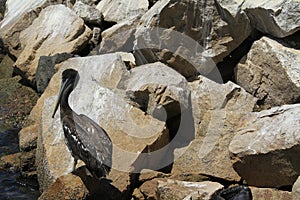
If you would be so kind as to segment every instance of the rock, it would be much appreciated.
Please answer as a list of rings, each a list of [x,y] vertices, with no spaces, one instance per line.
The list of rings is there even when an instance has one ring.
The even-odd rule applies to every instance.
[[[13,153],[15,154],[11,154],[4,156],[3,155],[0,159],[0,169],[5,169],[13,171],[16,171],[20,169],[20,161],[21,153]]]
[[[64,142],[64,137],[58,114],[56,114],[54,119],[51,118],[54,104],[56,100],[62,71],[70,66],[79,71],[80,77],[78,85],[71,95],[69,101],[72,108],[78,113],[85,114],[103,127],[109,135],[113,142],[113,169],[108,178],[112,180],[112,185],[120,191],[123,197],[128,195],[130,183],[130,170],[139,170],[140,167],[150,167],[156,166],[164,156],[163,152],[157,157],[150,158],[146,156],[142,152],[151,152],[159,149],[168,143],[169,139],[167,130],[164,123],[154,118],[129,104],[125,99],[125,91],[121,92],[124,87],[123,78],[130,75],[119,54],[106,54],[98,56],[92,56],[84,58],[72,58],[60,64],[58,73],[53,76],[46,90],[40,99],[34,111],[39,112],[40,116],[31,116],[35,119],[44,119],[36,122],[40,124],[40,130],[38,138],[37,162],[38,170],[38,176],[41,190],[45,190],[59,177],[72,171],[73,159]]]
[[[73,7],[73,9],[77,15],[83,19],[87,24],[100,26],[102,25],[103,17],[102,13],[97,9],[91,6],[86,4],[81,1],[76,1],[76,2]]]
[[[294,200],[298,200],[300,197],[300,175],[294,184],[293,183],[292,194],[292,199]]]
[[[19,128],[23,127],[31,110],[35,104],[38,98],[37,94],[31,88],[23,86],[18,82],[22,79],[19,77],[16,77],[8,79],[0,79],[0,116],[0,120],[6,124],[11,127],[19,127]]]
[[[39,128],[37,124],[35,124],[33,125],[27,126],[20,130],[19,135],[19,145],[20,151],[29,151],[34,149],[37,147],[37,143],[38,129]]]
[[[148,181],[147,181],[142,184],[139,189],[142,194],[143,195],[145,199],[158,200],[159,198],[157,193],[158,180],[162,180],[160,179],[153,179]]]
[[[98,0],[79,0],[83,3],[91,6],[96,6],[96,4],[100,1]]]
[[[275,107],[271,109],[255,113],[251,113],[242,120],[229,146],[234,168],[247,183],[254,186],[271,187],[277,187],[292,185],[296,180],[300,173],[299,162],[300,140],[298,132],[300,127],[299,120],[300,104],[296,104],[294,105],[285,105],[281,107]]]
[[[65,199],[84,200],[88,196],[89,192],[80,178],[80,177],[71,174],[67,174],[67,175],[62,176],[59,178],[44,192],[42,194],[38,199],[41,200],[50,200]]]
[[[221,184],[214,182],[207,181],[203,182],[192,182],[180,181],[169,179],[166,180],[158,180],[158,195],[160,200],[177,199],[179,200],[184,199],[197,199],[210,200],[213,194],[224,187]]]
[[[74,55],[67,53],[61,53],[51,56],[41,56],[39,59],[37,68],[36,73],[36,84],[37,90],[39,94],[42,94],[47,86],[51,78],[54,74],[55,72],[55,68],[54,70],[55,65],[68,59],[72,57]]]
[[[252,0],[247,0],[242,3],[242,8],[246,13],[250,20],[253,26],[264,33],[272,35],[276,37],[282,38],[292,34],[299,30],[300,30],[300,26],[298,22],[300,20],[300,16],[297,14],[300,10],[300,2],[296,0],[290,0],[286,1],[284,0],[274,1],[270,1],[264,0],[266,1]]]
[[[0,79],[9,78],[11,78],[13,73],[13,67],[14,61],[9,55],[5,55],[3,59],[0,64]]]
[[[192,77],[198,74],[207,75],[215,69],[215,63],[219,62],[244,41],[251,34],[251,28],[248,18],[242,13],[237,15],[230,21],[226,22],[221,19],[218,10],[215,6],[215,2],[211,0],[207,1],[201,1],[193,2],[185,0],[176,2],[169,0],[165,0],[156,2],[150,9],[141,19],[141,24],[138,28],[136,35],[136,40],[134,49],[151,49],[153,52],[140,52],[145,57],[143,63],[155,60],[160,60],[175,69],[187,78]],[[186,11],[191,9],[191,13]]]
[[[131,18],[130,18],[119,23],[109,28],[102,32],[102,40],[100,44],[99,54],[109,53],[121,51],[126,52],[130,52],[133,50],[134,34],[136,30],[136,26],[139,22],[140,17],[139,16],[135,16]]]
[[[132,200],[145,200],[144,196],[143,195],[139,189],[135,188],[132,194]]]
[[[101,1],[100,1],[96,8],[102,12],[104,17],[105,22],[106,21],[112,22],[116,22],[118,23],[124,20],[133,16],[140,15],[144,14],[148,9],[149,4],[147,0],[132,1],[130,0],[114,0],[116,1],[108,0],[103,0]]]
[[[190,84],[191,88],[191,99],[193,110],[193,115],[195,130],[195,138],[178,159],[173,162],[172,174],[203,174],[228,180],[235,181],[239,181],[240,177],[233,168],[229,154],[228,147],[234,135],[235,128],[241,118],[253,110],[257,100],[240,87],[230,82],[223,84],[216,83],[204,77],[200,77],[200,80],[195,81]]]
[[[40,10],[46,6],[48,1],[46,0],[29,1],[17,0],[6,0],[6,12],[4,18],[0,23],[0,36],[5,42],[9,48],[9,50],[14,56],[18,57],[21,51],[20,44],[19,36],[21,31],[25,30],[39,14]]]
[[[300,95],[300,74],[298,68],[300,61],[300,51],[295,49],[287,48],[275,41],[266,37],[262,37],[261,39],[253,44],[250,51],[245,58],[241,60],[236,69],[236,77],[237,83],[247,90],[250,93],[259,98],[262,108],[268,108],[281,105],[295,103],[299,101]]]
[[[40,55],[41,56],[49,56],[64,52],[71,53],[79,53],[84,47],[90,39],[92,32],[88,27],[84,25],[84,21],[80,18],[70,9],[62,5],[52,5],[54,6],[49,6],[42,11],[37,19],[25,30],[21,32],[20,39],[23,49],[15,64],[18,68],[22,70],[28,78],[30,80],[34,82],[35,75],[37,68]],[[60,22],[64,21],[64,23]]]
[[[37,178],[36,170],[35,159],[36,149],[26,152],[21,152],[20,159],[20,168],[21,174],[23,177],[32,178]]]
[[[259,200],[263,199],[274,200],[292,200],[292,196],[291,192],[278,190],[277,189],[267,188],[259,188],[251,187],[252,197],[253,195],[253,200]]]
[[[174,70],[161,63],[157,62],[158,63],[149,64],[134,68],[131,71],[130,77],[127,81],[127,93],[132,100],[138,104],[141,109],[145,111],[149,114],[163,121],[165,121],[175,116],[179,115],[189,108],[189,101],[190,89],[188,83],[184,77]]]

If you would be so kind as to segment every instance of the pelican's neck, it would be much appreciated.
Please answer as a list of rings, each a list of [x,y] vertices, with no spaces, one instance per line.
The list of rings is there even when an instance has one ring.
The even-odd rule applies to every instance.
[[[72,114],[73,112],[70,106],[69,105],[68,101],[70,94],[73,90],[73,85],[68,85],[62,93],[62,96],[60,102],[60,114],[63,118],[63,116]]]

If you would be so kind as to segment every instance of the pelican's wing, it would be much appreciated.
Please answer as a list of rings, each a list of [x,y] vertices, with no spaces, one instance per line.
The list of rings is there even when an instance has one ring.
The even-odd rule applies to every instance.
[[[82,134],[78,134],[78,138],[84,145],[86,149],[90,152],[93,157],[100,161],[108,167],[111,167],[112,161],[112,143],[110,138],[103,128],[101,128],[98,124],[88,117],[82,114],[78,115],[74,114],[73,118],[77,132],[82,132]]]

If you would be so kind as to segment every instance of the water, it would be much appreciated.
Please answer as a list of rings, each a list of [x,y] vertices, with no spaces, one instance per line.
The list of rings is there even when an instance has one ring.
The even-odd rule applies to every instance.
[[[28,180],[22,179],[19,172],[9,171],[0,171],[0,200],[33,200],[37,199],[40,194],[35,185],[35,183]],[[18,131],[20,130],[14,129],[16,130],[5,131],[0,127],[0,156],[18,152],[19,151],[18,144]]]

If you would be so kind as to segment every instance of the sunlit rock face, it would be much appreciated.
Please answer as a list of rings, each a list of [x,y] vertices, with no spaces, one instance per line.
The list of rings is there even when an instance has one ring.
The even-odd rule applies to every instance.
[[[40,8],[46,4],[47,0],[30,0],[26,1],[20,0],[7,0],[6,5],[6,10],[4,18],[0,24],[0,33],[1,37],[5,42],[8,46],[12,54],[18,56],[20,52],[20,46],[19,35],[21,31],[27,28],[38,15]]]
[[[173,162],[172,174],[180,174],[184,173],[189,174],[205,174],[222,178],[228,180],[239,181],[241,178],[232,167],[232,163],[229,154],[228,147],[235,134],[235,128],[242,117],[253,111],[257,100],[236,84],[229,82],[225,84],[218,84],[204,77],[200,77],[200,79],[190,84],[191,88],[191,93],[193,116],[195,127],[195,138],[190,144],[185,153]]]
[[[96,8],[102,12],[106,21],[115,22],[119,23],[120,22],[125,19],[129,18],[136,15],[143,15],[148,9],[149,4],[147,0],[131,1],[133,0],[103,0],[101,1],[100,1]]]
[[[299,102],[300,94],[300,73],[299,69],[300,61],[300,51],[296,49],[286,47],[275,40],[265,37],[264,37],[254,43],[248,54],[239,63],[236,68],[236,77],[237,83],[261,101],[261,108],[268,108],[281,105],[295,103]]]
[[[63,52],[74,53],[79,52],[86,44],[90,38],[92,33],[90,29],[85,25],[83,20],[76,15],[72,10],[62,5],[52,5],[54,6],[49,6],[42,11],[37,19],[25,30],[21,32],[20,37],[21,44],[23,49],[15,64],[32,82],[34,79],[40,56],[48,56]]]
[[[300,119],[300,107],[299,103],[294,105],[285,105],[281,107],[275,107],[271,109],[251,114],[244,118],[240,124],[237,133],[230,143],[229,149],[231,153],[234,164],[233,165],[235,169],[245,180],[248,184],[266,187],[279,187],[287,185],[292,185],[298,177],[300,173],[300,169],[299,165],[300,159],[299,155],[300,147],[300,137],[299,133],[300,125],[299,121]]]

